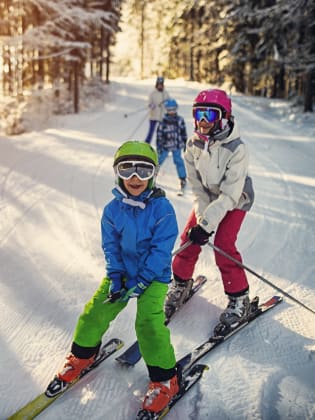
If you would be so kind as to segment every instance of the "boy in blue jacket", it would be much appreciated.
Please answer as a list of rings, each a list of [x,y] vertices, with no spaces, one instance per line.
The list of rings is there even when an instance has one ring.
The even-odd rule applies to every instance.
[[[102,244],[106,262],[106,276],[78,319],[74,334],[71,352],[67,357],[64,366],[47,388],[46,395],[53,396],[62,391],[77,378],[81,371],[93,363],[100,347],[102,337],[118,314],[127,304],[130,298],[137,298],[137,311],[135,327],[140,350],[147,367],[151,382],[143,403],[143,409],[154,412],[162,410],[179,390],[179,383],[174,352],[170,339],[169,329],[165,325],[164,302],[171,277],[171,255],[178,233],[178,228],[174,210],[163,191],[154,187],[158,169],[158,155],[149,143],[134,141],[126,141],[117,151],[114,158],[114,168],[116,176],[116,186],[113,190],[114,199],[105,206],[101,222]]]

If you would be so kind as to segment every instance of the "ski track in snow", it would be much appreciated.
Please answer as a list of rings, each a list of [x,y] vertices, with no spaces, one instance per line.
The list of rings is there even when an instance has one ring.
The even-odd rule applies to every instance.
[[[144,106],[152,81],[116,80],[110,87],[110,95],[102,110],[57,118],[48,130],[0,139],[0,276],[0,331],[2,378],[0,385],[1,402],[0,419],[4,419],[43,390],[62,363],[70,347],[73,330],[78,316],[98,285],[104,273],[104,262],[100,241],[100,220],[104,204],[110,200],[113,184],[112,157],[119,144],[137,130],[134,138],[144,139],[148,127],[146,110],[129,116],[123,116]],[[238,242],[245,264],[314,309],[315,296],[313,279],[315,272],[314,245],[315,237],[314,164],[315,138],[302,132],[306,127],[280,120],[267,108],[265,99],[235,96],[233,110],[240,124],[241,133],[250,150],[252,175],[256,192],[256,201],[241,230]],[[211,366],[203,378],[168,415],[168,419],[264,420],[315,419],[315,316],[286,298],[282,304],[247,327],[200,361]],[[133,369],[119,367],[112,356],[37,418],[40,419],[106,419],[127,420],[134,418],[147,385],[147,373],[142,359]],[[170,324],[174,346],[179,358],[207,338],[226,302],[211,248],[205,246],[195,271],[207,275],[208,283],[174,318]],[[192,195],[188,186],[184,197],[177,197],[178,183],[173,163],[170,156],[159,171],[158,185],[165,189],[176,210],[181,231],[192,206]],[[189,134],[192,133],[191,102],[202,85],[180,81],[169,81],[167,88],[180,104],[179,113],[185,117]],[[135,340],[134,323],[136,306],[133,300],[112,324],[103,341],[117,335],[125,341],[125,348]],[[263,300],[277,292],[249,273],[252,297],[257,293]]]

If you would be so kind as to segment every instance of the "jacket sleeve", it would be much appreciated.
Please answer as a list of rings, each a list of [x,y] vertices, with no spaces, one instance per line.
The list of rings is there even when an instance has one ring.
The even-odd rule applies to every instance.
[[[157,210],[155,227],[151,242],[151,247],[148,256],[139,271],[144,279],[149,282],[161,279],[165,281],[166,275],[168,282],[171,276],[172,251],[178,234],[178,227],[175,212],[168,200],[164,199],[162,200],[157,200]]]
[[[244,142],[235,149],[226,167],[225,176],[220,185],[220,190],[222,195],[229,197],[230,204],[227,204],[229,210],[236,208],[239,202],[245,184],[245,180],[248,172],[248,152]]]
[[[203,185],[199,174],[195,167],[194,162],[194,158],[190,147],[187,147],[185,153],[184,152],[185,165],[187,173],[187,178],[190,184],[193,194],[194,209],[196,214],[197,220],[200,219],[204,211],[210,203],[210,197]]]
[[[152,91],[149,95],[148,99],[148,103],[149,109],[151,105],[155,105],[154,100],[154,91]]]
[[[248,163],[248,157],[247,150],[244,144],[242,144],[234,150],[227,164],[223,180],[218,187],[218,194],[214,194],[207,190],[202,184],[200,177],[194,166],[193,157],[190,151],[185,153],[185,158],[188,176],[195,198],[195,210],[198,223],[208,232],[215,230],[228,211],[237,208],[244,186],[247,173]]]
[[[247,156],[246,149],[243,143],[242,147],[238,147],[231,157],[226,169],[225,176],[220,185],[220,192],[217,198],[208,205],[201,216],[199,222],[203,228],[209,232],[217,228],[218,225],[225,216],[227,212],[237,208],[243,189],[247,172]]]
[[[120,242],[119,235],[114,225],[110,207],[106,206],[104,209],[101,221],[101,226],[102,248],[104,252],[106,264],[106,268],[107,276],[110,277],[112,273],[119,273],[123,275],[125,270],[121,257]]]

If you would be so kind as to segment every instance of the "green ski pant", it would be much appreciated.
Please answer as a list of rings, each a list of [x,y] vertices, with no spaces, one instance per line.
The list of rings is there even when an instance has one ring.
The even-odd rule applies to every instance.
[[[164,324],[165,320],[164,309],[164,302],[168,287],[165,283],[154,281],[151,284],[137,300],[137,311],[135,324],[135,328],[141,354],[146,364],[150,366],[155,366],[165,369],[170,369],[174,367],[176,363],[174,351],[170,338],[170,331]],[[101,341],[110,324],[127,304],[126,302],[102,303],[107,299],[109,290],[110,282],[109,278],[104,278],[100,286],[91,299],[86,305],[83,312],[80,316],[77,323],[73,339],[74,343],[82,347],[93,347],[98,345]]]

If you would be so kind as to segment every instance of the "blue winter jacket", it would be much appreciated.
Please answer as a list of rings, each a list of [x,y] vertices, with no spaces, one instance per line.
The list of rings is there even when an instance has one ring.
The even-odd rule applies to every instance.
[[[105,255],[107,275],[109,277],[114,273],[120,273],[127,281],[126,285],[128,289],[135,286],[140,276],[149,283],[154,280],[169,284],[171,277],[171,255],[178,233],[178,227],[175,212],[172,206],[161,189],[146,190],[139,197],[129,196],[118,187],[112,190],[115,198],[105,206],[101,222],[102,246]]]

